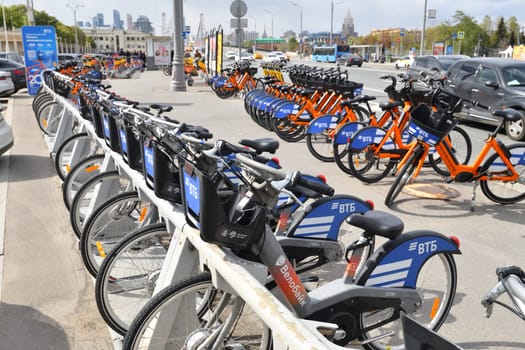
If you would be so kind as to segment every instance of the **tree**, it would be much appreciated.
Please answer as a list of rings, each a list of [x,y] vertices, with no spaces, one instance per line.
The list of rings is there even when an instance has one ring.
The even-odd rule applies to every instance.
[[[298,50],[298,46],[299,44],[296,38],[294,37],[290,37],[288,41],[287,46],[288,51],[294,52]]]
[[[500,17],[498,21],[497,27],[494,33],[493,34],[492,42],[494,47],[501,49],[505,48],[508,44],[508,37],[507,28],[503,17]]]

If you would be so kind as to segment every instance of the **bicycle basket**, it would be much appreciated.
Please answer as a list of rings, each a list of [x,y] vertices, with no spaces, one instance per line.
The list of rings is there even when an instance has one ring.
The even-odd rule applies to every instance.
[[[422,141],[432,146],[434,146],[440,142],[457,123],[455,119],[450,114],[442,112],[434,112],[427,104],[420,104],[410,112],[409,134]]]
[[[248,249],[261,238],[265,228],[266,214],[263,209],[258,206],[249,206],[245,204],[252,202],[246,197],[240,196],[238,192],[225,185],[222,176],[217,174],[211,178],[202,172],[189,162],[185,162],[181,172],[183,179],[183,202],[186,218],[189,224],[199,229],[201,238],[207,242],[225,246],[237,251],[242,251]]]
[[[141,142],[142,146],[141,148],[142,152],[144,177],[147,185],[154,190],[154,193],[160,198],[180,204],[181,202],[181,191],[179,171],[178,166],[168,150],[155,141],[143,137]]]
[[[107,144],[113,151],[120,152],[120,140],[118,134],[118,130],[114,116],[110,113],[102,113],[101,116],[102,124],[103,136]]]
[[[143,172],[143,159],[141,151],[140,142],[138,135],[134,132],[131,124],[121,118],[117,123],[119,134],[121,154],[123,158],[130,167],[135,170]]]
[[[253,76],[257,74],[258,70],[258,68],[256,67],[249,67],[250,76],[251,75]]]

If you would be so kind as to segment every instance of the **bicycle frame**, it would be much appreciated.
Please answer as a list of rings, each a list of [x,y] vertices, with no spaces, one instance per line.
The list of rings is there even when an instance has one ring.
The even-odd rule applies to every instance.
[[[448,144],[441,142],[435,146],[437,151],[450,173],[451,178],[457,181],[465,181],[460,176],[466,176],[468,180],[506,181],[514,181],[518,179],[519,175],[510,161],[504,149],[502,149],[501,143],[494,136],[490,135],[485,142],[473,163],[466,165],[458,164]],[[494,175],[488,176],[479,172],[480,167],[491,150],[494,150],[502,160],[508,171],[501,171],[500,174],[506,174],[511,173],[508,175]]]

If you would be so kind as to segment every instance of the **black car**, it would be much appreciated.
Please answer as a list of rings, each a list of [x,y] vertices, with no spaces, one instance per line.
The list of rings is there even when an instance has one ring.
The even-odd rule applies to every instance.
[[[494,116],[492,112],[499,109],[510,107],[519,110],[522,114],[521,120],[514,122],[506,122],[505,127],[507,135],[513,140],[525,141],[525,61],[497,58],[474,58],[460,61],[451,66],[447,72],[447,80],[444,88],[465,100],[464,107],[457,117],[486,124],[495,125],[500,121],[499,117]]]
[[[449,69],[451,65],[461,60],[469,58],[468,56],[462,55],[429,55],[425,56],[419,56],[415,57],[413,62],[408,69],[408,73],[410,77],[417,79],[421,77],[422,72],[428,75],[434,75],[438,73],[445,73]]]
[[[356,54],[344,54],[336,59],[336,64],[340,65],[351,66],[356,65],[359,67],[361,67],[363,63],[363,58],[360,56]]]
[[[11,72],[12,78],[15,88],[15,92],[23,88],[27,87],[26,77],[25,70],[25,66],[17,62],[7,59],[0,59],[0,70],[7,71]]]

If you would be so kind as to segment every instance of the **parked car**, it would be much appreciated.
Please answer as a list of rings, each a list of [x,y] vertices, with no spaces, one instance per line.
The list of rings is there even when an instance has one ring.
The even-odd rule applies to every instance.
[[[290,57],[286,54],[284,52],[278,51],[272,51],[274,52],[270,52],[279,58],[281,62],[285,63],[290,61]]]
[[[454,63],[460,60],[469,58],[469,56],[463,55],[427,55],[423,56],[418,56],[413,59],[413,62],[408,69],[408,73],[410,77],[415,78],[420,78],[422,72],[428,75],[434,75],[440,73],[445,74],[449,67]]]
[[[263,62],[281,62],[281,60],[276,54],[269,52],[271,53],[267,53],[263,59]]]
[[[14,139],[11,127],[7,123],[4,119],[2,112],[4,111],[5,107],[5,105],[1,105],[0,108],[0,155],[1,155],[6,152],[12,147],[14,143]]]
[[[0,58],[9,59],[13,61],[17,62],[21,64],[24,64],[24,61],[22,56],[16,52],[12,51],[8,51],[10,52],[0,52]]]
[[[239,59],[242,62],[251,62],[255,59],[253,59],[253,55],[247,52],[241,52],[240,55],[240,59],[239,57],[239,53],[237,52],[234,57],[234,61],[239,63]]]
[[[23,88],[27,87],[26,77],[25,72],[25,66],[17,62],[7,59],[0,59],[0,70],[5,71],[10,71],[11,75],[15,88],[15,92]]]
[[[395,69],[406,68],[407,68],[413,63],[414,59],[412,56],[403,56],[394,61],[394,65]]]
[[[511,107],[519,110],[522,114],[521,120],[514,122],[506,122],[505,127],[506,134],[513,140],[525,141],[525,61],[497,58],[473,58],[459,61],[452,65],[447,72],[447,80],[444,88],[465,100],[464,107],[461,112],[457,114],[457,118],[493,125],[499,123],[500,119],[491,113],[495,110]]]
[[[336,59],[336,64],[340,65],[351,66],[355,65],[359,67],[361,67],[363,63],[363,58],[360,56],[356,54],[345,54]]]
[[[233,60],[235,58],[236,54],[236,52],[234,51],[227,51],[225,54],[226,59],[231,60]]]
[[[15,92],[15,89],[13,81],[11,75],[11,73],[7,71],[0,71],[0,96],[3,97],[9,96]]]
[[[75,62],[78,64],[76,65],[81,65],[83,61],[82,60],[82,55],[78,54],[65,54],[62,53],[58,54],[58,61],[59,63],[70,62]]]

